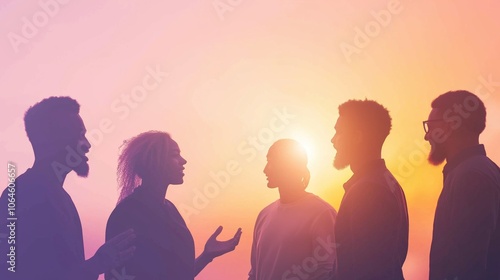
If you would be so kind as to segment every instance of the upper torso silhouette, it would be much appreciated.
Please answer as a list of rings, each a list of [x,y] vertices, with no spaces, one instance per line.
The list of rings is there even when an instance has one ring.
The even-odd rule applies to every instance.
[[[366,279],[381,280],[403,280],[402,266],[406,258],[408,247],[408,217],[406,201],[402,188],[386,167],[383,158],[366,163],[362,169],[354,173],[350,180],[344,184],[345,193],[338,213],[335,230],[337,244],[338,266],[338,279],[345,280],[362,280]]]
[[[79,216],[74,204],[68,193],[61,186],[53,186],[42,183],[43,175],[29,169],[16,179],[16,214],[17,218],[16,235],[16,272],[6,274],[4,279],[29,280],[36,279],[45,280],[66,280],[71,271],[79,271],[85,259],[83,243],[82,228]],[[8,191],[5,189],[0,200],[0,204],[2,216],[2,223],[7,220]],[[82,269],[81,279],[97,279],[97,275],[85,275]],[[0,234],[7,234],[6,227],[2,226],[0,230]],[[2,263],[2,273],[7,271],[3,269],[6,264]]]
[[[444,186],[437,205],[434,223],[434,230],[430,258],[430,280],[459,279],[486,279],[491,280],[500,279],[500,168],[487,157],[483,145],[478,145],[465,150],[448,162],[443,170],[444,180]]]
[[[133,276],[135,280],[147,280],[152,279],[193,280],[195,272],[194,266],[195,262],[195,255],[193,238],[184,221],[174,205],[166,199],[162,203],[148,198],[147,190],[139,185],[131,194],[118,204],[110,216],[106,228],[106,241],[125,229],[133,228],[137,235],[135,243],[136,249],[134,256],[121,267],[117,268],[118,274]],[[113,279],[114,274],[110,272],[106,274],[106,279]]]
[[[329,204],[314,194],[309,193],[298,201],[290,203],[283,203],[278,200],[269,205],[261,211],[257,219],[254,232],[251,260],[252,269],[249,274],[249,280],[296,279],[293,277],[308,277],[306,279],[330,279],[336,257],[335,250],[335,244],[334,227],[336,212]]]

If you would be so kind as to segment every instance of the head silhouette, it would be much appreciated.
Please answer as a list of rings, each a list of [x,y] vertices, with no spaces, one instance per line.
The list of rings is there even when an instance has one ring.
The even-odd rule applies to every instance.
[[[470,92],[461,90],[447,92],[437,97],[431,104],[432,109],[427,120],[425,139],[431,143],[431,151],[428,158],[429,162],[435,165],[439,165],[447,158],[449,147],[460,145],[467,142],[477,142],[480,135],[485,128],[486,122],[486,110],[483,102],[477,96]]]
[[[334,161],[334,167],[337,169],[342,169],[346,167],[368,155],[379,153],[380,154],[383,144],[391,129],[391,118],[387,109],[375,101],[369,100],[349,100],[339,106],[339,117],[335,125],[336,132],[331,141],[337,152]]]
[[[187,162],[180,154],[180,150],[178,145],[167,132],[149,131],[140,134],[125,142],[118,161],[118,180],[121,191],[119,201],[130,195],[139,184],[145,184],[149,187],[165,187],[171,184],[183,184],[184,166]]]
[[[89,171],[88,158],[84,155],[88,153],[91,145],[85,136],[86,130],[84,123],[79,114],[79,110],[80,106],[77,101],[69,97],[49,97],[30,107],[26,112],[24,117],[25,129],[28,137],[32,145],[35,155],[35,161],[42,162],[57,162],[64,165],[67,171],[74,170],[78,175],[83,177],[87,176]]]
[[[307,167],[308,160],[306,151],[297,141],[290,139],[281,139],[277,141],[269,148],[267,156],[267,163],[264,169],[264,172],[268,180],[268,188],[291,188],[295,186],[305,189],[309,183],[310,173]]]

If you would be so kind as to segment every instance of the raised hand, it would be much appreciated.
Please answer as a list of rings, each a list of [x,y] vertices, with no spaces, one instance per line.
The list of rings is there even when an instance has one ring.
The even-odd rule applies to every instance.
[[[204,250],[203,255],[204,255],[211,259],[217,257],[234,250],[238,244],[242,233],[241,228],[238,229],[233,238],[226,241],[219,241],[215,238],[222,232],[223,227],[219,226],[216,230],[210,237],[207,241]]]
[[[133,229],[130,229],[125,231],[114,237],[101,246],[97,251],[93,258],[94,264],[94,269],[100,273],[103,273],[112,269],[122,264],[133,256],[136,247],[130,244],[136,237],[135,233]]]

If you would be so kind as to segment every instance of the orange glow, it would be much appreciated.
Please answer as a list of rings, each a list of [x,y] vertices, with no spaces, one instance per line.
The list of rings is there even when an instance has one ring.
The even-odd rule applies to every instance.
[[[195,239],[197,255],[201,253],[206,240],[219,224],[225,227],[219,239],[229,239],[240,226],[243,230],[241,241],[236,250],[213,261],[196,279],[245,279],[250,267],[250,249],[255,218],[262,208],[278,198],[278,192],[267,188],[263,172],[268,147],[278,138],[294,138],[304,144],[308,151],[311,180],[308,190],[320,196],[338,209],[344,192],[342,185],[352,174],[349,169],[336,171],[332,165],[335,152],[330,141],[334,133],[338,105],[350,99],[374,99],[388,108],[393,119],[393,128],[384,146],[383,155],[389,168],[399,180],[406,194],[410,218],[410,246],[404,269],[407,280],[426,279],[435,206],[442,186],[441,167],[430,166],[426,161],[429,145],[424,141],[421,121],[427,119],[432,99],[448,90],[467,89],[481,96],[488,110],[487,127],[481,138],[491,159],[500,164],[498,141],[500,134],[500,71],[498,67],[500,42],[499,2],[374,0],[366,1],[237,1],[222,0],[194,1],[126,1],[69,1],[24,41],[12,41],[14,35],[23,36],[23,16],[31,21],[35,12],[44,10],[36,1],[7,1],[0,10],[3,39],[0,43],[1,132],[0,147],[2,162],[16,162],[20,174],[32,165],[32,150],[24,131],[22,117],[28,107],[50,95],[68,95],[78,100],[92,146],[89,154],[91,170],[87,180],[72,174],[67,177],[65,187],[73,198],[81,217],[87,258],[92,256],[104,240],[106,222],[117,201],[116,167],[119,147],[124,140],[147,130],[166,130],[176,140],[187,163],[183,185],[169,187],[167,196],[181,211]],[[393,11],[381,24],[375,17],[390,6]],[[146,78],[151,87],[144,92],[138,92]],[[213,8],[219,3],[229,5],[231,9],[223,10]],[[357,35],[357,28],[366,33],[365,28],[373,28],[370,34]],[[352,53],[346,53],[341,44],[350,44]],[[6,183],[6,172],[1,172],[0,177]]]

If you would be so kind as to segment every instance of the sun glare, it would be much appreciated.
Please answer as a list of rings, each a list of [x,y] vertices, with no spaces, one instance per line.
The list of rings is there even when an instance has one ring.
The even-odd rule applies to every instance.
[[[291,134],[291,138],[299,142],[305,149],[307,153],[309,163],[310,161],[311,163],[313,159],[315,154],[315,151],[312,139],[307,135],[307,133],[300,132],[296,132]]]

